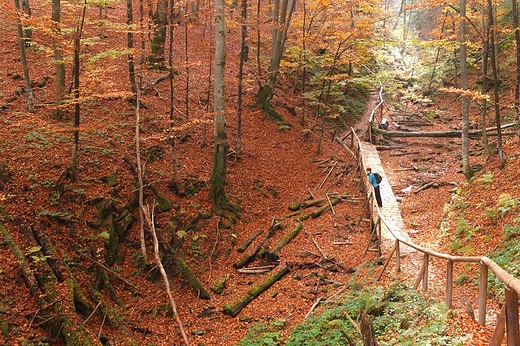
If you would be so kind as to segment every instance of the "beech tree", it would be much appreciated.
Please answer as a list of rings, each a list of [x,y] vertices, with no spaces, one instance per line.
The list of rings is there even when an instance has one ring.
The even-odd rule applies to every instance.
[[[62,53],[59,39],[61,32],[60,26],[61,20],[61,0],[52,0],[52,13],[51,17],[52,21],[52,29],[55,36],[54,41],[54,56],[55,60],[56,82],[56,111],[58,116],[60,113],[60,105],[64,96],[65,88],[65,63],[62,57]]]
[[[19,39],[20,54],[26,87],[27,97],[27,108],[29,112],[34,112],[34,95],[31,83],[26,53],[26,41],[22,24],[21,17],[21,7],[20,0],[14,0],[15,7],[19,13],[17,17],[17,27]]]
[[[465,177],[469,180],[472,175],[469,159],[469,101],[466,93],[468,90],[467,54],[466,37],[466,0],[460,0],[460,32],[459,36],[460,48],[460,68],[462,96],[461,94],[462,102],[462,109],[461,113],[462,119],[462,145],[461,149],[463,170]]]
[[[270,64],[268,70],[268,76],[267,83],[262,86],[259,91],[259,101],[266,113],[276,121],[285,122],[283,118],[272,106],[270,102],[274,94],[277,76],[279,72],[280,64],[284,51],[285,44],[289,27],[295,4],[295,0],[274,0],[272,16],[273,27],[272,31],[271,54]]]
[[[214,73],[214,150],[213,166],[211,178],[211,184],[210,195],[215,211],[220,212],[227,206],[228,200],[225,192],[226,170],[226,159],[229,146],[226,130],[226,120],[224,111],[225,101],[225,84],[224,80],[226,51],[226,31],[224,5],[224,0],[214,0],[215,18],[215,50]]]
[[[83,11],[80,22],[76,29],[74,40],[73,78],[74,100],[73,138],[71,159],[67,173],[67,178],[72,182],[74,182],[76,178],[76,173],[79,144],[80,107],[80,75],[80,46],[84,22],[85,22],[85,18],[87,1],[85,0],[83,6]]]
[[[247,0],[242,0],[241,5],[241,47],[239,67],[238,82],[237,112],[237,133],[236,152],[239,156],[241,152],[241,133],[242,129],[241,125],[242,121],[242,108],[243,104],[242,100],[243,86],[243,70],[245,61],[248,59],[247,24],[246,22],[247,18],[247,10],[248,4]]]
[[[512,0],[513,24],[513,28],[515,32],[516,54],[516,78],[515,82],[514,105],[514,109],[516,124],[517,133],[520,137],[520,38],[519,23],[518,4],[517,0]]]
[[[498,65],[497,50],[495,49],[496,45],[495,39],[496,31],[494,20],[492,0],[487,0],[489,14],[488,18],[489,24],[491,28],[491,36],[490,34],[492,50],[490,50],[490,54],[493,77],[494,104],[495,114],[495,118],[497,130],[497,149],[501,165],[504,166],[506,162],[502,147],[502,134],[500,113],[499,96]]]

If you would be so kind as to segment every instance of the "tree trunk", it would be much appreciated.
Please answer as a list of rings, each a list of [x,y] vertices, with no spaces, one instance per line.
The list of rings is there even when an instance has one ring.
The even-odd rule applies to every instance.
[[[85,19],[87,3],[85,1],[83,5],[83,10],[80,25],[76,29],[74,40],[74,62],[73,73],[74,79],[73,83],[75,104],[74,110],[73,131],[73,141],[71,159],[67,174],[67,176],[71,182],[75,182],[79,144],[79,136],[80,114],[80,89],[79,91],[80,83],[80,46],[83,28]]]
[[[515,31],[516,55],[516,79],[515,83],[514,104],[515,119],[516,121],[517,134],[520,136],[520,38],[519,23],[518,4],[517,0],[512,0],[513,23],[513,27]]]
[[[65,64],[62,58],[62,54],[59,40],[61,32],[60,26],[61,18],[61,0],[52,0],[52,28],[55,36],[54,41],[54,56],[55,60],[56,84],[56,113],[59,119],[61,113],[59,107],[63,98],[65,89]]]
[[[216,212],[221,212],[228,203],[227,197],[225,193],[226,169],[226,161],[229,144],[227,138],[224,108],[225,104],[225,83],[224,79],[226,52],[226,30],[224,10],[224,0],[215,0],[214,6],[215,8],[215,28],[216,32],[215,45],[214,78],[214,153],[213,166],[211,178],[211,184],[210,197],[213,203],[213,206]]]
[[[486,20],[485,9],[485,4],[483,4],[482,11],[482,74],[482,93],[485,94],[488,92],[489,85],[488,74],[489,50],[489,30],[490,30],[488,21]],[[485,149],[488,154],[491,154],[491,151],[486,130],[487,116],[487,99],[483,97],[482,102],[481,124],[483,131],[483,136],[482,140]]]
[[[469,138],[468,134],[469,128],[469,101],[466,93],[468,89],[467,55],[466,42],[466,0],[460,0],[460,15],[461,19],[460,26],[460,66],[461,70],[462,108],[462,144],[461,148],[463,172],[467,180],[471,179],[472,174],[469,159]]]
[[[171,147],[172,155],[172,182],[176,182],[175,181],[177,174],[177,164],[175,146],[175,136],[174,115],[174,103],[175,99],[174,88],[174,81],[173,58],[173,46],[174,24],[175,17],[174,0],[170,0],[169,3],[169,46],[168,57],[169,79],[169,118],[170,122],[169,126],[170,136],[168,140]]]
[[[34,112],[34,94],[32,88],[29,72],[27,61],[26,52],[26,40],[25,40],[23,28],[21,20],[19,16],[17,16],[17,28],[18,32],[19,40],[20,53],[26,87],[27,97],[28,97],[27,102],[27,108],[29,112]],[[21,11],[20,0],[14,0],[15,6],[17,10]]]
[[[133,32],[130,28],[131,25],[133,25],[133,0],[127,0],[127,25],[129,26],[127,36],[127,44],[129,52],[128,55],[128,63],[129,79],[131,92],[135,95],[137,92],[135,72],[134,53],[133,55],[134,43],[134,36]]]
[[[151,43],[151,54],[148,58],[148,63],[150,67],[155,68],[160,68],[164,61],[164,55],[166,38],[167,16],[167,12],[168,4],[167,0],[160,0],[157,4],[156,10],[154,13],[152,18],[154,26],[153,33],[153,37]]]
[[[370,319],[369,315],[365,312],[363,312],[362,315],[360,326],[360,330],[364,346],[376,346],[377,344],[373,327],[372,322]]]
[[[491,60],[493,75],[493,79],[494,83],[493,87],[494,91],[494,100],[495,116],[497,131],[497,149],[501,165],[504,167],[506,162],[502,147],[502,134],[500,112],[500,106],[498,72],[498,59],[495,48],[496,44],[495,39],[496,32],[495,27],[493,13],[493,8],[492,1],[488,0],[488,4],[489,16],[488,18],[491,29],[491,36],[490,34],[491,42]]]
[[[242,0],[241,7],[241,18],[242,22],[241,27],[241,47],[239,67],[238,83],[237,110],[237,131],[236,152],[239,156],[241,152],[242,122],[242,111],[243,103],[242,99],[243,87],[243,72],[244,62],[247,61],[248,55],[247,30],[247,0]]]

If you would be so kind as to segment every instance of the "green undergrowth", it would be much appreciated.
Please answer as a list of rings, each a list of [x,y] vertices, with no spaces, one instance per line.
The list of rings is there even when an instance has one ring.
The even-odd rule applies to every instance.
[[[443,303],[439,303],[400,282],[395,282],[384,287],[375,283],[371,286],[361,287],[354,279],[349,285],[349,292],[339,298],[333,302],[322,304],[321,309],[316,310],[313,315],[294,327],[286,338],[282,337],[287,326],[286,321],[280,320],[269,323],[259,323],[250,328],[246,337],[236,345],[245,346],[269,346],[284,345],[288,346],[307,345],[317,346],[334,345],[349,345],[351,340],[355,340],[359,346],[363,344],[359,329],[362,314],[366,313],[372,322],[374,333],[379,345],[463,345],[460,337],[447,332],[449,310]]]

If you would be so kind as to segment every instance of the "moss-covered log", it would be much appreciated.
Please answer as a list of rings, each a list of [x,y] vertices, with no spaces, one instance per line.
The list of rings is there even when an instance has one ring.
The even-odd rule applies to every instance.
[[[318,209],[312,213],[311,214],[312,218],[315,218],[321,216],[323,213],[331,208],[331,204],[333,206],[337,204],[343,200],[340,198],[331,198],[330,200],[330,204],[328,203]]]
[[[210,290],[216,294],[221,294],[225,288],[226,287],[226,283],[228,279],[227,277],[223,278],[218,279],[212,287],[210,287]]]
[[[300,202],[293,204],[288,207],[289,210],[294,212],[295,211],[299,210],[301,206],[302,203]]]
[[[177,268],[181,274],[185,277],[190,285],[195,291],[198,297],[202,299],[210,299],[210,296],[199,280],[183,258],[176,257],[175,261]]]
[[[289,268],[285,267],[280,270],[280,271],[273,275],[268,276],[260,285],[254,287],[243,296],[237,300],[234,304],[228,304],[224,305],[223,309],[223,313],[230,316],[234,317],[238,315],[242,309],[248,305],[252,301],[262,293],[268,289],[276,282],[282,278],[288,273],[290,272]]]
[[[245,266],[255,259],[263,248],[266,243],[270,238],[274,236],[276,230],[280,225],[273,225],[269,229],[266,235],[254,248],[233,264],[233,267],[237,269],[241,268]]]
[[[273,250],[270,253],[275,254],[279,251],[292,240],[296,237],[303,228],[303,224],[300,222],[298,222],[294,230],[283,237]]]

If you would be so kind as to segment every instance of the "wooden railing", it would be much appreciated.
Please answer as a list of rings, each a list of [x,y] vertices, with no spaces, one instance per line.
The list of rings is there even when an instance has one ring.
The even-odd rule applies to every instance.
[[[372,196],[372,190],[365,174],[366,164],[363,156],[360,152],[360,141],[352,128],[348,135],[337,141],[346,146],[343,141],[350,136],[350,147],[349,152],[358,159],[359,167],[367,196],[370,213],[371,227],[372,232],[376,232],[381,241],[381,227],[383,223],[395,239],[395,243],[379,276],[380,279],[395,253],[396,271],[401,272],[401,254],[400,249],[403,244],[412,248],[421,253],[423,257],[422,266],[414,286],[416,290],[422,281],[422,289],[425,293],[428,289],[430,257],[434,257],[446,261],[446,286],[445,303],[449,308],[453,308],[453,269],[455,263],[474,263],[479,265],[478,306],[478,324],[486,325],[487,291],[488,276],[490,269],[504,285],[504,304],[500,313],[489,345],[494,346],[501,345],[505,333],[507,332],[507,346],[520,346],[518,303],[520,291],[520,280],[508,273],[493,261],[485,256],[454,256],[429,249],[402,238],[400,234],[391,228],[380,211]]]

